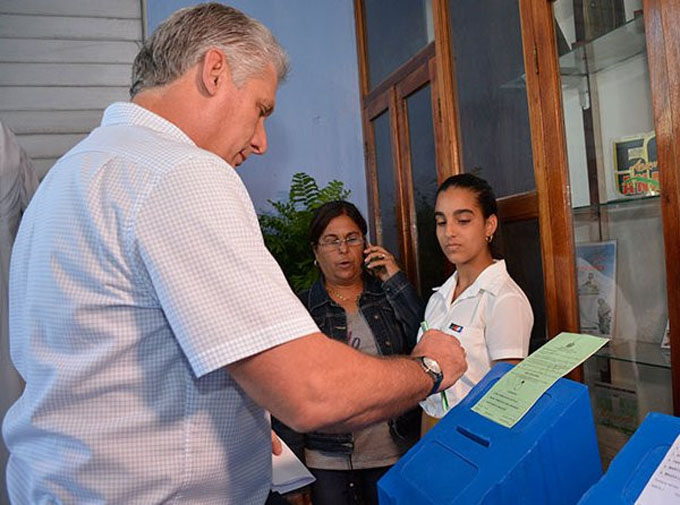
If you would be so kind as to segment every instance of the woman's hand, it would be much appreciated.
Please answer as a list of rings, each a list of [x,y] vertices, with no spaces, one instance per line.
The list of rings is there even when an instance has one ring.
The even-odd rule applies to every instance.
[[[368,269],[372,272],[383,282],[384,282],[400,271],[399,267],[394,256],[381,246],[375,245],[369,245],[364,251],[364,263]]]

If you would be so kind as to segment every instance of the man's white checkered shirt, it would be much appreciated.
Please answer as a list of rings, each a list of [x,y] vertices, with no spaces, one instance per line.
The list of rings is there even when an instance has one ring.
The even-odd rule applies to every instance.
[[[269,424],[263,412],[221,367],[319,329],[289,288],[281,270],[265,248],[251,200],[237,173],[220,158],[199,148],[175,125],[132,103],[116,103],[107,108],[101,126],[56,163],[38,189],[23,219],[13,252],[10,279],[10,337],[13,362],[27,382],[26,392],[7,414],[2,431],[11,453],[7,481],[14,505],[39,503],[120,504],[262,504],[269,490],[271,470]]]

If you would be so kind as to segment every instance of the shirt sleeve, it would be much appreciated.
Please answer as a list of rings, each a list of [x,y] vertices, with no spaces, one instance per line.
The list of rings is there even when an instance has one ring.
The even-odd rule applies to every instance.
[[[530,337],[533,324],[533,313],[528,301],[518,293],[509,293],[496,300],[487,318],[485,338],[490,360],[495,360],[519,358],[525,358],[528,354]]]
[[[199,159],[183,163],[156,185],[140,208],[133,236],[136,248],[152,285],[151,290],[156,297],[183,351],[197,376],[201,376],[226,365],[296,338],[319,331],[311,317],[292,291],[278,265],[265,246],[252,203],[239,177],[228,165],[210,160]]]

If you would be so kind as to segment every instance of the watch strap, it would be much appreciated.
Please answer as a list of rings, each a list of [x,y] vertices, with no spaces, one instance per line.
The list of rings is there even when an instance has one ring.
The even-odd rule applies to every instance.
[[[432,369],[426,364],[424,356],[420,356],[412,358],[417,361],[425,373],[429,375],[433,382],[433,386],[431,390],[427,396],[434,394],[438,391],[440,385],[443,379],[443,375],[441,372],[437,372]]]

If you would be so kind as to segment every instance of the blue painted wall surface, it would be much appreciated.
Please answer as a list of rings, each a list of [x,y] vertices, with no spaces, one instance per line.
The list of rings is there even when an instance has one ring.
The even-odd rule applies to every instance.
[[[367,217],[367,195],[363,155],[357,57],[353,7],[353,2],[345,0],[235,0],[227,3],[257,19],[270,28],[289,55],[291,62],[291,71],[286,82],[279,88],[275,113],[267,122],[269,149],[264,156],[254,156],[238,169],[251,195],[258,212],[271,210],[268,199],[278,200],[286,198],[292,175],[299,171],[308,172],[322,185],[333,179],[341,179],[352,192],[351,199]],[[147,0],[149,33],[176,9],[198,3],[188,0]]]

